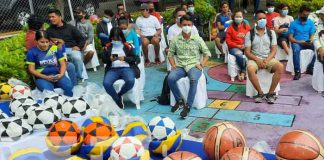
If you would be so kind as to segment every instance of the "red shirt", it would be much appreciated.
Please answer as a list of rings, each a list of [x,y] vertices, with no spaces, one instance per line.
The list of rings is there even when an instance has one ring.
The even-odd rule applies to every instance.
[[[238,27],[238,28],[239,29],[235,30],[232,23],[227,29],[226,34],[226,42],[229,49],[234,48],[240,48],[237,46],[241,45],[244,45],[244,38],[245,36],[250,30],[251,29],[249,25],[242,22]],[[235,23],[234,21],[233,23]],[[244,27],[245,25],[245,29]]]
[[[161,24],[162,22],[161,16],[159,12],[153,11],[155,12],[150,13],[151,15],[156,17]]]
[[[280,16],[280,14],[276,12],[271,12],[273,13],[267,13],[266,16],[267,23],[266,26],[268,29],[274,29],[273,22],[274,18]]]
[[[25,45],[27,49],[28,50],[33,47],[36,46],[35,36],[36,32],[31,30],[28,30],[26,34],[25,41]]]

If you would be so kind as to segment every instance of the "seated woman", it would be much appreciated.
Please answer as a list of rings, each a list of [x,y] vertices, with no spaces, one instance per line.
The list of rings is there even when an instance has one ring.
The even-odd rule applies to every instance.
[[[139,39],[134,29],[133,28],[129,28],[129,24],[130,26],[128,19],[127,19],[124,17],[120,17],[118,20],[118,26],[122,31],[123,32],[127,42],[128,42],[134,46],[136,52],[135,52],[137,56],[140,56],[140,52]]]
[[[283,3],[279,5],[280,15],[273,20],[274,29],[278,36],[277,43],[280,47],[284,49],[285,52],[288,56],[289,52],[289,47],[288,32],[288,28],[291,22],[294,21],[293,17],[288,15],[289,10],[288,5]]]
[[[66,64],[65,59],[61,50],[55,45],[50,45],[50,40],[48,36],[45,31],[36,31],[35,38],[36,42],[36,46],[29,49],[27,54],[26,61],[28,65],[28,70],[35,78],[35,82],[37,87],[40,91],[47,90],[54,91],[54,88],[62,88],[64,91],[64,95],[69,96],[73,96],[73,91],[72,93],[73,86],[72,82],[65,75],[66,68]]]
[[[135,50],[130,43],[126,42],[126,40],[122,30],[116,27],[114,27],[111,29],[109,41],[106,45],[103,57],[103,61],[106,65],[105,74],[103,85],[106,91],[113,99],[122,110],[124,107],[122,95],[126,93],[133,88],[135,82],[135,78],[139,78],[140,74],[139,68],[136,66],[139,62],[139,57],[135,55]],[[113,86],[114,82],[120,79],[125,80],[125,83],[121,89],[119,93],[117,93]]]
[[[241,11],[236,11],[233,16],[232,18],[233,20],[232,24],[228,27],[226,34],[226,42],[228,46],[229,50],[229,54],[230,54],[236,57],[236,61],[241,71],[240,70],[239,80],[241,81],[245,79],[246,67],[245,60],[243,56],[244,54],[244,38],[247,33],[251,29],[247,21],[243,19],[243,12]]]

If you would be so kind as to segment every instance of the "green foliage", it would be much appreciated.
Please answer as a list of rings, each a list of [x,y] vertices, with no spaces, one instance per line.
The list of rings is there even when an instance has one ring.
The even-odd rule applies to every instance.
[[[174,19],[173,14],[175,9],[173,8],[171,9],[169,9],[163,12],[161,12],[161,16],[162,15],[164,19],[164,23],[167,24],[173,24],[174,23]]]
[[[289,8],[289,14],[295,17],[299,16],[298,15],[299,8],[303,5],[306,5],[310,7],[312,11],[314,11],[319,10],[323,5],[324,7],[324,1],[322,0],[277,0],[275,1],[276,5],[279,5],[280,3],[284,3],[288,4]]]
[[[216,10],[215,9],[213,5],[212,7],[212,3],[211,3],[206,0],[196,0],[195,3],[195,10],[196,12],[201,14],[202,16],[203,22],[206,23],[214,18],[216,14]]]
[[[22,31],[19,35],[0,41],[0,47],[2,51],[0,55],[0,81],[8,81],[9,78],[13,77],[23,81],[29,84],[30,84],[30,76],[27,72],[25,61],[26,49],[24,43],[25,35]]]

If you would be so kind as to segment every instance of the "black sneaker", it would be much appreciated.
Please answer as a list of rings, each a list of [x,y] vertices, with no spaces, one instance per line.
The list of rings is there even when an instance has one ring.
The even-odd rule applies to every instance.
[[[117,104],[120,109],[124,109],[123,97],[121,95],[120,97],[120,102],[117,103]]]
[[[177,101],[175,105],[171,108],[171,112],[173,113],[179,110],[179,109],[184,107],[184,104],[183,100],[178,100],[180,101]]]
[[[262,93],[257,93],[259,94],[253,97],[255,101],[255,103],[261,103],[262,101],[265,97],[266,96]]]
[[[305,73],[311,75],[313,75],[313,68],[309,67],[308,67]]]
[[[188,114],[190,111],[190,109],[188,105],[186,104],[180,114],[180,115],[182,118],[186,118]]]
[[[301,77],[301,73],[299,71],[295,72],[295,74],[293,80],[299,80]]]
[[[269,94],[266,96],[266,100],[268,104],[274,104],[274,102],[275,102],[277,98],[275,93],[271,94]]]

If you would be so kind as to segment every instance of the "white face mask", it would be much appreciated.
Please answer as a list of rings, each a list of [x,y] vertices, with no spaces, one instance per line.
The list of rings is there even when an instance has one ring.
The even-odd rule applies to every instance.
[[[323,34],[320,38],[320,40],[324,42],[324,36]]]
[[[192,28],[191,26],[183,26],[182,29],[183,32],[187,34],[189,34],[191,32]]]

